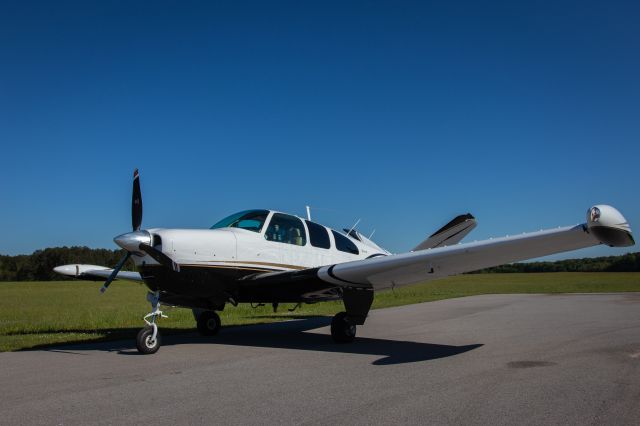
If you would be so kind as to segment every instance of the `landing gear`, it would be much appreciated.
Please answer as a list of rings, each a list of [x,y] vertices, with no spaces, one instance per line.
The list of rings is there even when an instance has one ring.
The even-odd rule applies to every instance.
[[[221,321],[219,315],[214,311],[204,311],[198,316],[197,321],[197,328],[200,334],[204,336],[212,336],[217,334],[220,329],[221,325]]]
[[[156,330],[156,335],[154,339],[154,329],[150,327],[146,327],[141,329],[137,335],[136,344],[138,351],[143,354],[152,354],[158,351],[161,343],[161,338],[160,334]]]
[[[333,339],[336,343],[350,343],[355,339],[356,335],[356,325],[351,322],[348,317],[346,312],[340,312],[333,317],[331,325],[331,335]]]
[[[151,292],[147,294],[147,300],[152,304],[152,312],[144,316],[144,321],[148,325],[137,334],[136,344],[138,351],[142,354],[152,354],[158,351],[161,341],[156,322],[158,318],[167,318],[160,309],[159,296],[159,292],[158,291],[151,293]]]
[[[350,343],[356,338],[356,326],[364,324],[373,301],[373,289],[367,288],[344,288],[342,291],[342,297],[346,312],[341,312],[335,315],[331,324],[331,336],[336,343]]]

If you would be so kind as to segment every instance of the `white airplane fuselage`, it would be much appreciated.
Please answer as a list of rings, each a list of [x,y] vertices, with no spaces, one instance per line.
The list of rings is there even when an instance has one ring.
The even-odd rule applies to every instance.
[[[165,300],[172,304],[190,307],[210,308],[231,300],[235,302],[293,302],[333,300],[340,296],[333,286],[314,277],[292,287],[286,278],[277,283],[265,294],[264,286],[252,286],[247,279],[258,274],[301,271],[310,271],[325,266],[387,255],[391,254],[354,230],[346,234],[301,218],[271,210],[256,210],[239,213],[260,218],[258,222],[252,219],[236,221],[214,229],[172,229],[154,228],[126,234],[115,238],[116,243],[133,254],[132,258],[145,284],[153,291],[161,291]],[[140,244],[153,247],[153,252],[145,252],[139,249]],[[166,266],[170,261],[176,269],[172,270]],[[278,227],[278,223],[289,225]]]
[[[294,244],[282,241],[270,240],[266,238],[269,223],[276,212],[271,210],[260,232],[230,227],[215,229],[171,229],[155,228],[146,230],[152,235],[152,245],[182,266],[202,266],[233,268],[260,271],[282,271],[311,268],[369,258],[374,256],[391,254],[363,237],[364,242],[339,233],[357,247],[357,254],[338,250],[336,242],[335,231],[325,227],[330,243],[330,248],[315,247],[311,244],[308,222],[298,217],[304,228],[305,232],[302,244]],[[132,256],[137,267],[156,265],[160,264],[146,253],[144,256]]]
[[[269,241],[264,238],[264,231],[260,233],[234,228],[201,230],[195,229],[148,229],[155,238],[160,237],[162,242],[162,251],[181,265],[234,267],[263,270],[267,269],[280,271],[310,268],[356,260],[365,259],[373,254],[389,254],[383,251],[376,250],[357,241],[351,240],[358,248],[359,254],[346,253],[335,249],[335,241],[331,237],[331,247],[328,249],[313,247],[308,240],[303,246],[274,241]],[[135,266],[152,265],[158,263],[148,255],[142,257],[134,256]]]

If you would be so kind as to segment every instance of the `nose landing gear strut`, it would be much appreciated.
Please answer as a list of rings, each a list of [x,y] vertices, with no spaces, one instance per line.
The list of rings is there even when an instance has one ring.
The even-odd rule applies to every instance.
[[[159,291],[152,292],[147,293],[147,300],[152,304],[152,311],[143,318],[147,326],[139,331],[136,340],[136,345],[139,352],[143,354],[152,354],[158,351],[161,343],[161,339],[156,322],[160,318],[167,318],[160,309],[159,296]]]

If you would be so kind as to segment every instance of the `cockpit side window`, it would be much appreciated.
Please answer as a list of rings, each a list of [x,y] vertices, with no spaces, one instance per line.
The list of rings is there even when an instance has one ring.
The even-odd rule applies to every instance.
[[[234,214],[223,219],[211,227],[211,229],[216,229],[228,227],[238,228],[260,233],[269,213],[269,210],[247,210],[249,211],[244,211]]]
[[[333,230],[332,231],[335,240],[336,248],[341,251],[358,255],[359,251],[357,247],[353,242],[343,235]]]
[[[302,246],[306,245],[306,233],[302,221],[296,217],[279,213],[275,213],[273,216],[265,233],[265,240],[273,241]]]
[[[310,242],[312,246],[327,249],[331,247],[328,231],[325,227],[315,223],[307,220],[306,222],[309,233]]]

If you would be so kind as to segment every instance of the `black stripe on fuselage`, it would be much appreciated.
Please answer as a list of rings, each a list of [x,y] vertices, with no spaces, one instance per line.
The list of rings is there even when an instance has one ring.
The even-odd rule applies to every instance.
[[[327,300],[334,300],[339,297],[335,291],[336,285],[321,280],[317,275],[317,268],[293,271],[284,271],[265,268],[264,269],[206,265],[180,265],[180,272],[175,272],[170,269],[157,265],[151,266],[147,265],[139,268],[145,283],[152,291],[159,291],[166,296],[160,298],[180,306],[210,309],[232,299],[239,303],[290,303]],[[281,272],[283,273],[261,277],[262,273]]]

